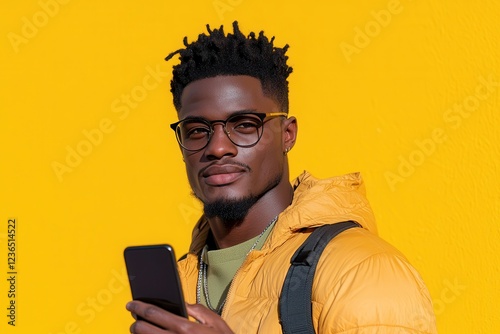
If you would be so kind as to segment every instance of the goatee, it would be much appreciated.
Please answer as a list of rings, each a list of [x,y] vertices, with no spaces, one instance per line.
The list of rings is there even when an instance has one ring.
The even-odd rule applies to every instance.
[[[226,227],[232,227],[237,226],[241,223],[248,213],[251,207],[258,201],[259,197],[255,196],[251,196],[246,198],[235,200],[222,199],[209,203],[204,203],[204,213],[207,218],[219,217],[220,219]]]
[[[271,178],[265,189],[260,193],[256,195],[251,195],[247,197],[238,199],[219,199],[208,203],[204,203],[204,213],[207,218],[211,218],[218,217],[226,227],[230,228],[237,226],[243,222],[249,211],[257,201],[269,191],[276,187],[280,182],[283,175],[282,173],[278,173],[272,180]]]

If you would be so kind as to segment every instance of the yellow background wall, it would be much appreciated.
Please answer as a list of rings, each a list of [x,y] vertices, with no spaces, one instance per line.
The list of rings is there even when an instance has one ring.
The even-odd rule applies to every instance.
[[[360,2],[239,0],[165,1],[32,0],[2,2],[0,12],[1,83],[0,118],[0,333],[127,333],[132,319],[123,307],[130,298],[121,251],[130,244],[172,243],[180,256],[187,250],[191,229],[201,206],[190,196],[181,158],[168,124],[176,120],[169,89],[171,63],[165,63],[162,57],[181,47],[185,34],[192,40],[210,23],[213,27],[239,20],[243,32],[262,29],[276,37],[276,45],[290,44],[290,63],[295,70],[290,79],[291,113],[300,120],[299,142],[290,155],[293,176],[306,169],[321,178],[361,170],[378,220],[380,235],[403,251],[423,276],[432,294],[440,333],[500,333],[500,319],[498,313],[500,252],[498,218],[500,214],[499,165],[500,2],[496,1],[365,0]],[[8,326],[7,224],[9,218],[16,218],[16,327]]]

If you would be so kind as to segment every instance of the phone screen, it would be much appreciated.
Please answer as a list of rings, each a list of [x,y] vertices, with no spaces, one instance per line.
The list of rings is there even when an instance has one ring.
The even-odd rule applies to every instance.
[[[166,245],[133,246],[125,248],[124,255],[133,299],[138,300],[155,305],[172,313],[182,316],[187,317],[182,290],[178,274],[175,255],[172,246]]]

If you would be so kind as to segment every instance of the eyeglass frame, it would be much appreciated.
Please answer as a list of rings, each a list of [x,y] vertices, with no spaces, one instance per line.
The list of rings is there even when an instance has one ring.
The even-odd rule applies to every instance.
[[[170,124],[171,129],[175,132],[176,138],[179,144],[183,149],[187,151],[194,152],[200,151],[207,147],[215,131],[213,126],[218,123],[222,124],[224,132],[230,141],[235,145],[239,147],[251,147],[257,144],[260,140],[263,134],[264,129],[263,129],[265,122],[266,122],[277,117],[284,117],[288,116],[288,112],[275,112],[265,113],[245,111],[246,112],[239,112],[231,115],[224,120],[216,120],[210,121],[204,118],[200,117],[192,117],[185,118],[174,123]],[[240,145],[234,142],[231,138],[229,133],[226,127],[228,120],[233,117],[247,114],[250,115],[257,116],[262,123],[262,130],[256,142],[252,144],[248,145]],[[183,122],[188,120],[191,121],[199,121],[204,124],[208,125],[210,130],[206,144],[202,147],[198,149],[189,149],[183,146],[179,137],[177,129],[179,125]]]

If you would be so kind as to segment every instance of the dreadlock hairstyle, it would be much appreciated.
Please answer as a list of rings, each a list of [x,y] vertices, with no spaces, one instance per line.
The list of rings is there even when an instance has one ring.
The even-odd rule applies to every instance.
[[[241,33],[237,20],[233,24],[234,33],[225,35],[222,25],[219,29],[211,30],[207,23],[208,35],[201,33],[195,42],[188,43],[186,36],[183,40],[185,47],[169,54],[165,59],[167,61],[179,53],[180,64],[173,66],[173,78],[171,82],[171,91],[173,95],[173,103],[178,112],[181,108],[181,95],[185,87],[190,83],[197,80],[222,75],[247,75],[260,79],[264,94],[275,100],[284,112],[288,112],[288,83],[287,78],[293,69],[285,63],[288,58],[285,54],[289,46],[285,45],[282,49],[273,45],[274,37],[269,40],[261,30],[257,38],[253,31],[247,37]]]

